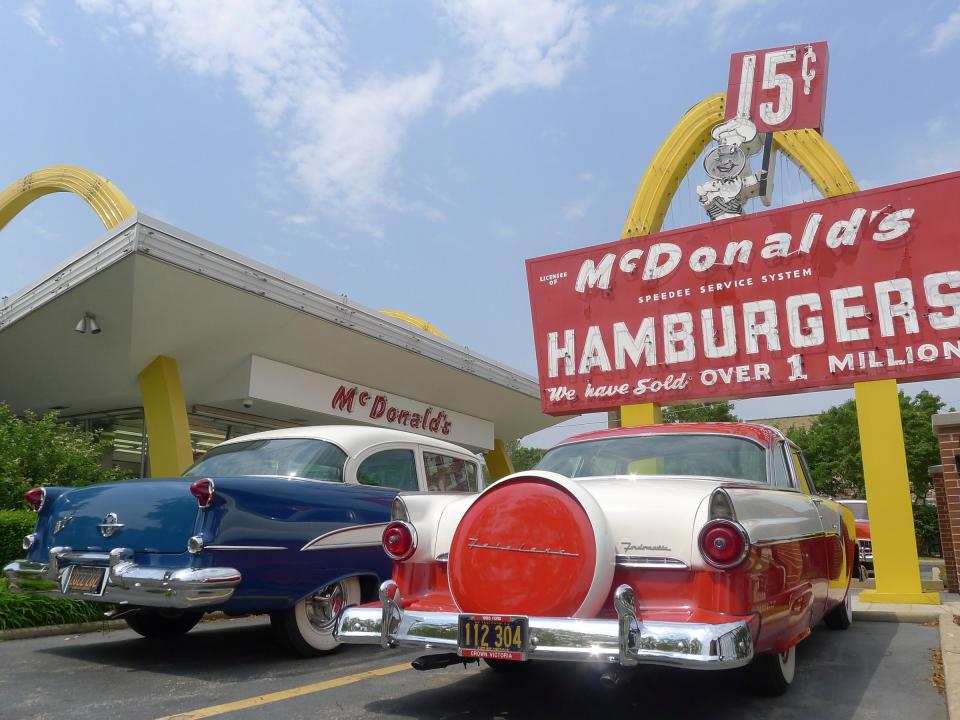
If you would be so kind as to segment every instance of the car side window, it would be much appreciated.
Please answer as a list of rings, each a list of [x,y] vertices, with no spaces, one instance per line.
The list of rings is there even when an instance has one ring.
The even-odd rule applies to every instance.
[[[474,492],[478,490],[478,473],[476,464],[465,460],[424,450],[423,454],[426,477],[427,489],[433,491],[453,491]]]
[[[384,487],[408,491],[419,491],[417,476],[416,463],[414,451],[407,449],[389,449],[374,454],[363,460],[357,470],[357,478],[359,483],[365,485]]]
[[[784,445],[778,445],[774,452],[773,469],[773,486],[780,488],[792,489],[793,487],[789,475],[784,455]]]
[[[790,452],[794,467],[795,473],[800,482],[802,490],[808,494],[814,494],[813,485],[807,473],[805,464],[799,451],[791,447]]]

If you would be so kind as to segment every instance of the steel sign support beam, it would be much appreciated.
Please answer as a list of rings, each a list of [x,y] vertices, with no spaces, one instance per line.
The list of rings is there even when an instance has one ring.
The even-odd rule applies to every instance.
[[[159,356],[138,375],[144,410],[144,414],[147,431],[151,477],[176,477],[189,467],[193,461],[185,399],[176,360],[166,356]]]
[[[895,380],[876,380],[854,383],[855,395],[865,481],[870,519],[876,578],[876,590],[863,590],[860,595],[861,602],[940,604],[940,595],[935,592],[922,592],[907,471],[898,392]]]

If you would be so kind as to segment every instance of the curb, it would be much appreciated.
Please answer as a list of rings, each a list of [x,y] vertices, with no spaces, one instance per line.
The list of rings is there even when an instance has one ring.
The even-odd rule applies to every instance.
[[[935,621],[942,617],[948,617],[941,608],[941,606],[930,606],[930,610],[853,610],[853,620],[860,622],[889,622],[923,624]],[[960,720],[960,714],[957,719]]]
[[[960,624],[957,624],[960,616],[953,613],[960,612],[960,605],[954,605],[947,609],[953,611],[942,614],[939,621],[940,647],[942,656],[946,703],[950,720],[960,720]]]
[[[0,642],[62,635],[72,635],[96,632],[106,632],[130,628],[124,620],[118,619],[81,623],[43,626],[4,630],[0,630]],[[201,621],[203,623],[235,619],[219,611],[205,614]]]
[[[71,635],[94,632],[106,632],[126,628],[126,623],[120,620],[67,624],[13,629],[0,631],[0,642],[15,640],[54,636],[59,635]]]

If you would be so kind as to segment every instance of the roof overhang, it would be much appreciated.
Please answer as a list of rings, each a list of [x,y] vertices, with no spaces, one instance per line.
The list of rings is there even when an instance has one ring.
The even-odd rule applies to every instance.
[[[177,359],[187,404],[212,406],[297,423],[343,422],[334,415],[321,412],[316,397],[297,403],[256,400],[255,411],[243,405],[251,395],[252,356],[385,392],[493,424],[496,437],[509,441],[558,422],[540,412],[539,387],[532,377],[338,295],[241,256],[147,216],[138,215],[116,227],[0,306],[0,396],[17,412],[63,406],[67,416],[142,405],[136,376],[159,354]],[[73,332],[84,312],[93,313],[103,331],[97,334]]]

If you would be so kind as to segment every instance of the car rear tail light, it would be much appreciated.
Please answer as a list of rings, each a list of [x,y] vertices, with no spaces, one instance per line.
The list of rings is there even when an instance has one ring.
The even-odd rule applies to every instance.
[[[396,521],[388,524],[384,530],[382,537],[383,548],[388,556],[395,560],[405,560],[411,557],[416,548],[416,533],[412,526],[404,522]]]
[[[39,512],[44,505],[46,497],[46,490],[42,487],[36,487],[24,493],[23,498],[26,503],[32,508],[34,512]]]
[[[749,541],[745,530],[738,523],[723,519],[719,519],[708,522],[701,531],[699,537],[699,547],[702,555],[707,563],[718,569],[730,569],[741,564],[746,557],[749,547]]]
[[[208,478],[204,478],[194,482],[190,486],[190,492],[197,498],[198,506],[203,509],[208,508],[215,497],[215,489],[213,480]]]
[[[736,521],[736,516],[731,498],[727,492],[721,488],[717,488],[712,495],[710,500],[709,515],[709,520],[723,519]]]
[[[409,516],[406,505],[400,496],[396,496],[393,501],[391,508],[391,520],[398,521],[409,522]]]

